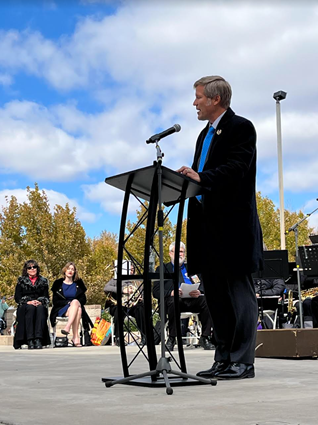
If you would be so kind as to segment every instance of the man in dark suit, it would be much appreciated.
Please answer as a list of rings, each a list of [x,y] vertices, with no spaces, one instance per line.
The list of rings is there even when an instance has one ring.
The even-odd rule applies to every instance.
[[[202,326],[202,334],[199,340],[199,344],[206,350],[214,349],[214,347],[210,340],[212,324],[210,313],[204,296],[203,295],[203,287],[202,283],[197,276],[189,276],[187,272],[187,267],[185,263],[185,246],[183,242],[180,243],[179,260],[179,284],[183,283],[187,284],[200,283],[199,288],[189,292],[189,298],[182,298],[183,292],[179,286],[179,304],[180,312],[189,312],[199,313]],[[177,327],[174,302],[174,285],[172,279],[165,279],[164,284],[165,310],[168,316],[169,337],[166,343],[166,347],[171,351],[173,350],[177,333]],[[169,248],[169,255],[172,261],[164,265],[164,269],[165,273],[173,273],[174,267],[175,243],[172,243]],[[154,281],[153,294],[160,302],[160,281]]]
[[[235,115],[230,106],[232,92],[229,83],[219,76],[203,77],[194,84],[196,92],[193,105],[197,108],[198,120],[209,120],[207,124],[198,137],[192,167],[183,166],[177,171],[202,184],[204,191],[203,196],[189,199],[187,230],[188,260],[188,270],[190,274],[202,273],[206,297],[213,321],[213,330],[216,343],[215,361],[210,369],[198,373],[199,376],[222,379],[238,379],[255,377],[254,365],[257,318],[257,303],[251,274],[262,267],[262,234],[257,213],[255,189],[256,161],[256,134],[253,124],[246,119]]]

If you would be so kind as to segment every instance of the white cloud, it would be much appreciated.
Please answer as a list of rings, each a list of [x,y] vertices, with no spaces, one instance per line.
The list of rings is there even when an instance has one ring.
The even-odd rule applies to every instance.
[[[307,202],[302,210],[307,214],[311,214],[308,220],[310,227],[314,227],[315,229],[314,231],[317,235],[318,233],[318,211],[314,211],[317,209],[318,205],[317,198],[316,199],[312,199]]]
[[[25,101],[7,103],[0,111],[0,168],[3,173],[20,173],[36,179],[62,181],[86,177],[97,170],[103,170],[107,176],[148,165],[157,157],[154,147],[145,144],[145,140],[160,128],[167,128],[176,123],[181,123],[181,132],[161,141],[165,165],[174,169],[183,164],[190,165],[197,136],[204,123],[198,122],[192,105],[193,97],[192,84],[199,77],[210,74],[221,74],[231,83],[233,90],[233,109],[240,115],[246,116],[254,122],[258,133],[258,147],[259,169],[265,178],[259,184],[269,194],[278,188],[275,107],[273,92],[282,89],[289,93],[282,105],[282,121],[285,188],[294,191],[313,190],[317,185],[318,167],[316,149],[318,133],[317,88],[316,80],[317,58],[315,54],[318,38],[317,16],[318,8],[315,3],[305,2],[295,6],[285,2],[266,2],[256,6],[254,2],[229,2],[191,1],[149,2],[121,2],[115,14],[106,17],[90,16],[80,19],[73,34],[63,35],[57,40],[46,39],[41,33],[30,29],[4,31],[0,32],[0,84],[13,85],[13,77],[19,73],[29,74],[47,82],[53,89],[76,96],[75,89],[88,90],[94,100],[98,99],[104,110],[91,114],[84,112],[70,99],[68,103],[45,107],[39,104]],[[93,202],[101,202],[105,211],[120,211],[122,197],[102,184],[85,186],[85,195]],[[108,2],[101,0],[83,0],[83,3]]]
[[[85,197],[92,202],[99,202],[103,210],[112,214],[120,214],[122,210],[123,201],[124,197],[124,192],[114,187],[109,185],[104,182],[101,182],[95,185],[83,185],[82,188],[85,194]],[[128,214],[134,214],[139,207],[139,204],[134,197],[130,197],[129,207]]]
[[[0,74],[0,85],[6,86],[10,86],[13,82],[13,80],[12,76],[6,73],[2,74],[1,72]]]
[[[81,173],[85,173],[89,168],[87,163],[82,159],[81,155],[87,147],[87,143],[81,137],[76,138],[59,128],[54,116],[48,109],[32,102],[22,102],[14,101],[9,103],[2,109],[0,109],[0,145],[1,149],[0,166],[2,173],[18,172],[32,177],[36,179],[40,178],[51,179],[58,181],[70,179]]]
[[[75,207],[77,212],[77,218],[81,221],[91,223],[95,222],[97,218],[96,215],[88,211],[79,204],[77,200],[69,198],[64,194],[56,191],[43,188],[48,198],[50,206],[51,212],[53,213],[55,205],[60,205],[64,208],[67,202],[71,208]],[[24,189],[5,189],[0,191],[0,208],[7,205],[6,199],[10,200],[11,196],[13,196],[17,198],[18,203],[28,202],[27,191]]]

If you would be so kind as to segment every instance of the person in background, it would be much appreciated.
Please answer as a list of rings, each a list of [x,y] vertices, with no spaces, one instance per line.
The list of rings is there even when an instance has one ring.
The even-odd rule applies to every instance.
[[[197,276],[189,276],[187,270],[187,266],[185,262],[185,244],[180,241],[179,262],[179,286],[183,283],[189,284],[198,283],[200,282],[199,288],[189,292],[190,298],[181,298],[182,294],[182,290],[179,288],[179,304],[180,312],[187,312],[187,311],[199,313],[202,326],[202,334],[199,340],[199,344],[206,350],[212,350],[214,347],[210,340],[211,335],[212,321],[205,297],[203,296],[204,290],[202,283]],[[174,285],[172,279],[166,279],[164,282],[165,310],[168,316],[168,321],[169,337],[166,343],[166,346],[169,351],[173,351],[177,333],[174,300]],[[164,265],[165,272],[169,273],[173,273],[174,269],[175,243],[172,243],[169,247],[169,254],[171,261]],[[160,302],[160,281],[154,281],[153,294]]]
[[[3,330],[6,329],[6,322],[4,317],[5,313],[8,308],[8,306],[6,302],[6,297],[4,296],[0,296],[0,335],[3,335]]]
[[[56,317],[69,317],[65,327],[61,332],[63,335],[69,335],[72,328],[72,343],[74,347],[82,347],[79,335],[79,327],[81,318],[83,318],[83,326],[86,330],[87,324],[90,320],[85,310],[86,298],[85,292],[86,294],[87,289],[82,279],[78,275],[76,265],[72,262],[68,262],[62,269],[63,278],[57,279],[53,284],[51,289],[53,293],[53,304],[50,316],[50,320],[53,328],[56,324]]]
[[[253,278],[253,281],[255,290],[256,298],[258,298],[260,310],[260,316],[262,319],[262,309],[266,310],[263,305],[263,300],[260,298],[267,297],[281,297],[277,299],[277,308],[279,308],[278,302],[281,302],[282,298],[287,290],[284,280],[280,278]],[[263,317],[263,321],[260,328],[261,329],[263,325],[265,328],[269,329],[273,328],[273,322],[267,317]],[[270,317],[274,318],[274,315]]]
[[[123,317],[128,316],[134,317],[138,328],[141,334],[141,340],[140,342],[142,346],[146,344],[144,318],[144,312],[143,291],[142,286],[139,282],[132,280],[122,280],[122,303]],[[109,312],[113,318],[114,324],[115,343],[118,347],[120,345],[119,338],[118,313],[117,298],[117,279],[112,278],[105,286],[104,291],[106,295],[105,309],[109,307]],[[131,263],[129,271],[130,276],[135,274],[135,266]],[[134,301],[130,298],[134,296]]]
[[[253,280],[255,291],[256,297],[258,298],[262,296],[264,297],[273,296],[282,296],[286,288],[286,286],[283,279],[276,279],[270,278],[266,279],[262,278],[254,278]]]
[[[17,320],[16,331],[14,337],[14,348],[19,349],[22,345],[27,344],[29,349],[39,349],[51,343],[49,334],[47,320],[48,316],[49,294],[49,284],[48,279],[40,275],[40,268],[37,262],[31,259],[25,262],[23,267],[22,274],[18,279],[15,291],[15,300],[18,305],[17,312]]]

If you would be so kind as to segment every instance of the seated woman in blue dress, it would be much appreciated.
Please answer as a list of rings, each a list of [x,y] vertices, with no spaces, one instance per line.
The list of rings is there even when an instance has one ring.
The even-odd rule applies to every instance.
[[[72,342],[74,347],[81,347],[79,335],[79,326],[81,318],[87,319],[87,314],[84,307],[86,301],[86,297],[85,293],[87,289],[83,281],[78,276],[75,264],[72,262],[68,262],[61,271],[64,277],[56,280],[52,285],[53,299],[53,304],[50,316],[50,320],[53,328],[56,324],[56,317],[68,317],[68,321],[65,327],[61,332],[62,334],[67,335],[70,333],[71,327],[73,336]]]

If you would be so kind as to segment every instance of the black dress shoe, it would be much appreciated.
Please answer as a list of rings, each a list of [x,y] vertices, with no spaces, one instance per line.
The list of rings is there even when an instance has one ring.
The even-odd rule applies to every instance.
[[[237,363],[232,363],[223,371],[217,372],[214,376],[218,379],[226,380],[237,379],[253,378],[255,377],[255,373],[254,366],[251,364]]]
[[[210,350],[215,349],[215,347],[210,341],[208,338],[208,337],[201,336],[199,340],[199,345],[205,349],[203,350]]]
[[[35,348],[34,343],[34,341],[32,340],[28,340],[28,349],[34,349]]]
[[[196,375],[200,377],[207,378],[207,379],[214,378],[216,373],[219,372],[223,371],[228,367],[229,363],[227,362],[220,362],[216,361],[212,366],[210,369],[203,371],[198,372]]]
[[[41,341],[38,337],[36,340],[35,338],[34,344],[34,348],[37,349],[41,349],[43,348],[42,345]]]
[[[167,350],[171,351],[169,352],[173,351],[175,344],[175,337],[169,337],[165,345],[166,345]]]

